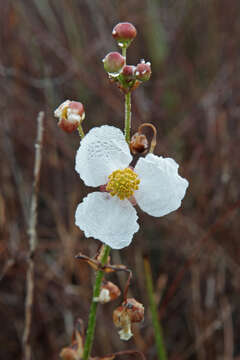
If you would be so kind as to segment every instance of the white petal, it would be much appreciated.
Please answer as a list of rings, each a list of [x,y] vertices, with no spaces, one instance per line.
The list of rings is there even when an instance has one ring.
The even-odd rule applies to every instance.
[[[68,107],[71,101],[69,100],[64,101],[61,105],[60,103],[60,105],[54,112],[54,116],[58,118],[61,118],[62,114],[62,112],[64,109],[65,107],[66,109],[67,105]]]
[[[131,323],[128,324],[122,329],[118,332],[120,336],[120,339],[126,341],[128,341],[133,335],[132,331],[131,330]]]
[[[100,127],[93,128],[82,140],[76,156],[76,163],[75,168],[86,185],[91,186],[99,186],[107,183],[108,177],[114,170],[127,168],[132,159],[128,145],[126,142],[123,134],[120,129],[110,126],[105,125]]]
[[[188,186],[188,181],[180,176],[178,173],[178,164],[173,159],[160,157],[150,154],[144,158],[140,158],[135,168],[135,172],[140,176],[140,182],[139,189],[134,194],[136,201],[142,210],[153,216],[163,216],[177,209],[181,206],[181,201],[185,195],[186,190]]]
[[[68,112],[68,114],[67,118],[69,122],[76,123],[74,122],[80,123],[81,121],[81,116],[79,114],[75,114],[75,113]],[[70,110],[69,108],[68,110]]]
[[[83,202],[78,205],[75,216],[75,223],[80,229],[84,231],[86,237],[93,237],[108,245],[114,249],[120,249],[126,247],[131,243],[133,235],[139,228],[137,221],[138,218],[135,210],[128,200],[121,200],[116,197],[111,197],[108,193],[102,192],[93,192],[83,199]]]

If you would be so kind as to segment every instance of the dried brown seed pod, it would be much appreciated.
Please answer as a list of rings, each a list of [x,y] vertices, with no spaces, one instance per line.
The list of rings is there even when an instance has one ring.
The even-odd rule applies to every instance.
[[[148,141],[145,135],[138,132],[132,136],[130,143],[130,148],[131,152],[135,155],[136,154],[141,154],[147,151],[148,145]]]
[[[115,325],[117,328],[121,328],[120,332],[119,330],[120,339],[126,341],[130,339],[133,335],[131,331],[131,321],[129,316],[126,310],[123,306],[120,306],[114,310],[113,315],[113,321]]]
[[[137,301],[133,298],[129,298],[122,304],[125,309],[132,323],[139,322],[141,322],[144,318],[144,307],[141,303]]]
[[[150,154],[151,152],[152,154],[156,145],[156,141],[157,131],[154,125],[150,123],[144,123],[139,126],[139,127],[137,132],[132,136],[130,144],[130,148],[131,152],[135,155],[136,154],[143,153],[147,152],[148,146],[148,141],[146,137],[142,132],[144,128],[149,127],[152,129],[153,134],[149,149]]]
[[[119,332],[120,338],[122,340],[128,340],[132,337],[131,326],[132,323],[141,322],[144,318],[144,308],[142,304],[137,301],[133,298],[129,298],[124,301],[121,306],[120,306],[114,310],[113,315],[113,321],[116,327],[121,328]]]

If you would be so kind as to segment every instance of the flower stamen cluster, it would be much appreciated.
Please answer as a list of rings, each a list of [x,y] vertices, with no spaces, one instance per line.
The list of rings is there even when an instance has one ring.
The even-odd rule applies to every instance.
[[[110,175],[109,176],[109,181],[106,187],[106,190],[111,194],[109,195],[113,196],[117,195],[121,201],[127,198],[127,199],[133,196],[135,190],[138,190],[139,188],[140,181],[137,174],[130,168],[127,168],[123,170],[116,170]]]

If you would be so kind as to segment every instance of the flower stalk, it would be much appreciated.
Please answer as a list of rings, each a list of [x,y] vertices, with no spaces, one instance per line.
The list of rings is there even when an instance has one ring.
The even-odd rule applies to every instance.
[[[124,130],[125,138],[127,143],[130,144],[130,140],[131,122],[131,91],[128,91],[125,95],[125,126]],[[122,56],[123,56],[125,60],[125,64],[126,64],[127,48],[127,46],[123,46],[122,49]]]
[[[130,140],[131,122],[131,93],[130,91],[126,94],[125,95],[125,133],[125,138],[127,143],[130,144]]]
[[[152,320],[154,331],[156,343],[158,358],[160,360],[167,360],[167,355],[164,342],[162,329],[158,319],[158,315],[157,308],[154,297],[154,293],[152,277],[150,263],[147,257],[144,257],[144,266],[147,289],[147,290],[150,306],[150,308]]]
[[[98,302],[95,301],[95,298],[98,298],[100,294],[101,286],[104,274],[103,270],[98,270],[96,274],[96,278],[94,287],[92,300],[90,310],[88,322],[88,326],[86,336],[83,355],[83,360],[88,360],[90,355],[93,343],[95,330],[96,321],[96,317]],[[105,265],[107,262],[109,254],[111,249],[108,245],[104,245],[104,249],[103,249],[101,261],[101,265]]]
[[[85,135],[81,124],[78,126],[78,131],[81,138],[82,139],[83,139]]]
[[[123,46],[122,49],[122,55],[125,59],[125,65],[126,63],[126,58],[127,46]]]

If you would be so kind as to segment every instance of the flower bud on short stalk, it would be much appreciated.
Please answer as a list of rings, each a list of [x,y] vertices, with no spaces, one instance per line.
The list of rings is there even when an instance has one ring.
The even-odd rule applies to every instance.
[[[134,80],[135,78],[135,71],[136,67],[132,65],[125,65],[122,70],[121,75],[124,80],[129,81]]]
[[[136,67],[132,65],[125,65],[122,70],[118,78],[118,86],[124,93],[128,93],[129,91],[133,91],[140,83],[137,79],[136,81],[135,71]]]
[[[143,60],[138,64],[137,64],[135,72],[136,78],[137,79],[141,81],[145,81],[149,80],[149,79],[151,75],[151,66],[150,62],[145,63],[145,61]]]
[[[144,308],[142,304],[137,301],[133,298],[129,298],[122,303],[123,304],[114,310],[113,315],[113,321],[116,327],[121,328],[119,332],[120,338],[122,340],[128,340],[132,337],[131,326],[132,323],[141,322],[144,318]]]
[[[115,76],[113,75],[118,76],[121,70],[124,65],[125,61],[125,59],[120,53],[116,52],[110,52],[110,53],[106,55],[104,59],[102,60],[103,62],[105,71],[109,73],[110,75]]]
[[[58,125],[62,130],[63,130],[69,133],[70,133],[76,130],[85,118],[85,113],[84,108],[81,102],[67,100],[61,104],[54,112],[55,117],[59,118]]]
[[[114,28],[112,32],[112,36],[115,38],[118,43],[119,46],[122,47],[128,47],[132,41],[136,36],[137,35],[137,31],[135,27],[131,23],[125,22],[123,23],[118,23]]]

